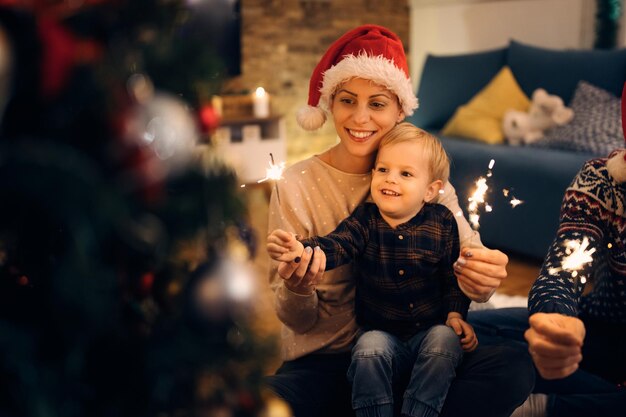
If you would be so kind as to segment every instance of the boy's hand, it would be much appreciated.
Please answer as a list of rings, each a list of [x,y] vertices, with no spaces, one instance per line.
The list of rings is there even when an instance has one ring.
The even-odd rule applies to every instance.
[[[287,262],[291,262],[301,257],[304,249],[302,243],[297,240],[293,234],[280,229],[276,229],[269,234],[267,240],[267,251],[271,258],[278,261]]]
[[[473,328],[470,324],[463,320],[461,315],[458,313],[452,312],[448,314],[448,318],[446,322],[446,325],[452,328],[456,334],[460,337],[460,342],[462,347],[465,352],[470,352],[476,349],[478,345],[478,340]]]

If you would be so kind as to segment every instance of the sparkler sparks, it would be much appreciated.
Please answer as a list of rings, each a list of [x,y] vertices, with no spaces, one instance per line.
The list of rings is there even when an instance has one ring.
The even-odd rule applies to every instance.
[[[572,278],[578,278],[578,271],[582,269],[584,265],[593,261],[592,254],[596,252],[596,248],[587,249],[589,246],[589,241],[587,237],[584,237],[582,241],[574,240],[570,240],[565,243],[565,250],[566,256],[561,260],[561,267],[551,268],[547,271],[551,275],[555,275],[561,271],[570,271]],[[581,277],[578,281],[584,284],[586,281],[586,277]]]
[[[519,205],[523,203],[524,201],[517,198],[513,195],[511,193],[510,190],[505,188],[505,189],[502,190],[504,197],[509,197],[509,194],[511,194],[511,198],[510,197],[509,203],[511,204],[512,208],[514,208]]]
[[[278,189],[276,182],[277,181],[283,178],[282,175],[285,167],[285,163],[284,161],[277,164],[275,163],[274,158],[272,153],[270,153],[270,161],[269,168],[266,169],[266,176],[263,178],[257,181],[257,183],[261,183],[268,180],[273,180],[276,193],[279,204],[280,204],[280,197]]]
[[[479,227],[479,219],[480,221],[479,208],[483,204],[486,212],[491,212],[492,208],[485,200],[485,195],[489,188],[487,184],[487,178],[493,176],[492,175],[492,169],[495,163],[495,159],[491,159],[488,168],[488,172],[485,177],[480,177],[475,181],[476,189],[468,199],[469,203],[468,207],[469,219],[473,229],[476,231]]]

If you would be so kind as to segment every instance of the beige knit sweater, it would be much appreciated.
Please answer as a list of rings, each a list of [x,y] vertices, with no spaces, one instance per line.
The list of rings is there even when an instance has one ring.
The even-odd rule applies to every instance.
[[[282,333],[282,360],[291,360],[312,353],[332,353],[350,350],[358,330],[354,314],[354,283],[351,265],[346,265],[324,273],[323,279],[313,294],[305,296],[294,293],[285,287],[282,279],[275,273],[279,263],[272,261],[270,271],[270,284],[274,293],[276,313],[283,324]],[[369,196],[371,174],[352,174],[339,171],[315,156],[290,166],[284,173],[284,179],[277,183],[280,204],[275,191],[270,200],[268,230],[279,228],[307,237],[328,234],[362,202]],[[461,246],[481,246],[480,238],[471,228],[461,213],[455,191],[451,184],[447,184],[438,202],[448,207],[457,219],[460,236]]]

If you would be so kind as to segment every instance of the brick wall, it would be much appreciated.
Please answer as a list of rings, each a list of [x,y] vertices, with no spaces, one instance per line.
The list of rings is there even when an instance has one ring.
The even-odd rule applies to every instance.
[[[288,142],[288,162],[294,162],[312,154],[320,152],[335,142],[336,136],[331,122],[327,122],[321,130],[307,133],[296,124],[295,115],[298,108],[306,104],[309,78],[314,67],[327,48],[338,36],[360,24],[373,23],[388,27],[401,37],[408,52],[409,24],[409,9],[406,1],[390,2],[379,0],[241,0],[242,26],[242,75],[228,82],[224,88],[232,90],[252,90],[261,85],[271,94],[273,111],[285,116]]]

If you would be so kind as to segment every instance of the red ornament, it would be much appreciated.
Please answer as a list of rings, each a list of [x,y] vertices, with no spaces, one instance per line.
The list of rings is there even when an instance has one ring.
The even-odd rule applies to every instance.
[[[199,113],[201,128],[203,133],[208,134],[212,134],[219,126],[221,119],[219,115],[214,108],[210,105],[206,105],[201,108]]]
[[[42,16],[38,20],[38,30],[43,45],[42,60],[42,90],[44,97],[53,97],[63,90],[70,78],[72,71],[75,66],[94,62],[98,60],[102,54],[102,47],[94,41],[80,39],[76,37],[56,19]]]
[[[141,276],[140,281],[140,288],[139,288],[142,295],[148,295],[150,292],[154,283],[155,278],[153,273],[151,272],[146,272]]]

